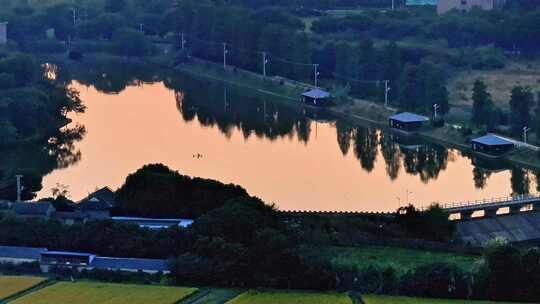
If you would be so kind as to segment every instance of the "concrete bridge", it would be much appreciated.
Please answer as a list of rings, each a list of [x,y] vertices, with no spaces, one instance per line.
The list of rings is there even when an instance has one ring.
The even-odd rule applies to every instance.
[[[472,218],[473,213],[478,212],[483,212],[485,217],[496,217],[500,209],[504,208],[508,208],[510,214],[516,214],[521,212],[525,209],[530,210],[540,211],[540,194],[529,194],[525,195],[518,195],[491,199],[462,202],[439,205],[452,216],[459,215],[459,220],[467,220]]]

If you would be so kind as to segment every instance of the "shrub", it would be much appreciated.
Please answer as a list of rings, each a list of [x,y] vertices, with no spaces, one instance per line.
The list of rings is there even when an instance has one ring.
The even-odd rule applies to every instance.
[[[8,89],[13,88],[17,86],[17,83],[15,78],[13,74],[5,73],[0,73],[0,89]]]

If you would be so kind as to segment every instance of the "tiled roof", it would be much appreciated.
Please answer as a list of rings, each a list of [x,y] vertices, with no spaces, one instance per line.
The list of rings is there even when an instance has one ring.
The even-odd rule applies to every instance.
[[[100,269],[127,269],[138,270],[161,271],[169,271],[169,264],[167,260],[149,259],[125,258],[96,257],[93,261],[90,266]]]
[[[57,255],[64,256],[83,257],[87,257],[94,256],[94,254],[90,253],[75,252],[63,251],[46,251],[41,253],[44,255]]]
[[[404,112],[389,117],[389,119],[390,119],[402,122],[424,122],[430,120],[427,117],[408,112]]]
[[[328,98],[330,97],[330,93],[319,89],[312,89],[312,90],[305,92],[301,95],[303,96],[315,99]]]
[[[14,204],[14,208],[15,212],[19,215],[46,215],[49,209],[53,205],[49,202],[45,202],[29,203],[25,202],[23,203],[16,203]]]
[[[6,246],[0,246],[0,258],[9,258],[28,259],[32,259],[39,260],[41,253],[48,250],[45,248],[24,247]]]
[[[513,145],[514,143],[502,137],[493,134],[489,134],[472,140],[473,143],[477,143],[485,145],[493,146],[502,145]]]
[[[109,187],[104,187],[90,194],[85,198],[79,202],[79,208],[84,211],[108,210],[116,205],[116,195]]]

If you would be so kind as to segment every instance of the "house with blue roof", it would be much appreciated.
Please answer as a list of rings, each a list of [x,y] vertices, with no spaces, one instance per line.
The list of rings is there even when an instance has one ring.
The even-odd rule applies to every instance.
[[[19,265],[25,263],[38,263],[42,272],[46,273],[58,268],[78,270],[76,271],[99,269],[99,270],[137,272],[143,272],[153,274],[160,272],[164,274],[170,273],[170,264],[168,260],[158,259],[129,258],[109,257],[104,257],[91,253],[64,251],[55,251],[44,248],[9,246],[0,246],[0,263]]]
[[[494,155],[500,155],[510,151],[515,147],[515,143],[505,138],[498,136],[494,134],[488,134],[481,137],[477,138],[471,140],[471,147],[474,151]]]
[[[328,92],[317,88],[304,92],[302,95],[302,100],[305,104],[309,105],[322,107],[323,106],[328,106],[332,105],[331,96],[332,95]]]
[[[34,263],[39,262],[42,252],[47,251],[47,248],[24,247],[8,246],[0,246],[0,264],[10,264],[17,265],[25,263]]]
[[[407,112],[404,112],[391,116],[388,119],[390,128],[410,132],[418,131],[425,123],[429,121],[429,118],[425,117],[426,116],[419,115],[412,113]]]

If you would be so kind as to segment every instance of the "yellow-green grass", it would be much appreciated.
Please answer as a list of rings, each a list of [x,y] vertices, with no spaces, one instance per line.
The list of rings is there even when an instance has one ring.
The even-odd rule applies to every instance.
[[[509,302],[502,302],[480,301],[459,300],[439,299],[418,298],[410,297],[390,296],[370,295],[361,296],[365,304],[503,304]]]
[[[491,94],[494,103],[501,108],[508,109],[509,105],[510,94],[513,87],[518,85],[530,87],[534,92],[540,90],[540,64],[531,61],[529,62],[510,62],[504,69],[488,70],[479,70],[463,71],[455,74],[448,82],[449,99],[451,104],[467,108],[472,112],[472,92],[474,81],[478,79],[482,80],[486,85],[488,90]]]
[[[364,247],[330,247],[325,250],[324,254],[329,257],[332,264],[338,266],[356,266],[361,269],[372,266],[381,268],[392,267],[399,271],[405,272],[421,265],[437,262],[453,263],[463,269],[470,269],[474,263],[480,259],[478,256],[461,255],[452,253],[433,252],[429,251],[398,248],[394,247],[372,246],[366,246]]]
[[[281,291],[260,291],[250,290],[227,302],[227,304],[303,304],[352,304],[352,300],[345,294],[341,293],[327,293],[311,292],[307,291],[303,292]]]
[[[4,299],[15,294],[23,291],[33,287],[46,280],[47,279],[39,277],[23,276],[0,276],[0,299]]]
[[[67,282],[60,282],[27,295],[16,300],[11,303],[20,304],[73,304],[71,303],[84,304],[102,303],[109,304],[145,304],[149,303],[156,304],[173,304],[187,297],[198,290],[195,288],[187,288],[163,286],[119,284],[114,284],[91,282],[79,282],[75,283]]]

